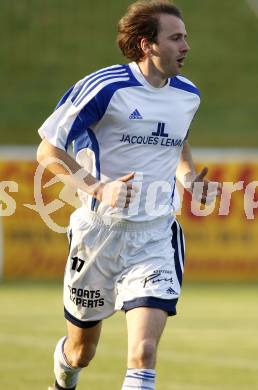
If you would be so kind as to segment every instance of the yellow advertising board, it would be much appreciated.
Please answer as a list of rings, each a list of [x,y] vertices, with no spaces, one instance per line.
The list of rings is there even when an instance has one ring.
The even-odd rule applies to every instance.
[[[212,180],[223,182],[226,189],[224,199],[219,198],[215,205],[206,210],[207,216],[196,216],[202,212],[185,191],[180,214],[178,218],[183,227],[186,237],[186,271],[185,276],[187,280],[210,281],[258,281],[258,185],[256,181],[258,177],[258,159],[238,156],[229,158],[230,152],[222,158],[207,158],[207,154],[195,156],[200,170],[204,165],[209,168],[208,178]],[[0,223],[2,227],[2,242],[0,250],[0,259],[2,256],[2,274],[5,279],[25,278],[30,279],[56,279],[62,277],[64,270],[68,248],[67,240],[65,232],[69,221],[69,215],[74,209],[76,202],[76,196],[73,202],[66,202],[67,197],[62,192],[63,185],[52,180],[52,176],[45,171],[41,173],[32,155],[13,158],[7,154],[0,156]],[[51,220],[54,228],[49,228],[43,214],[37,211],[39,201],[34,190],[35,178],[35,171],[41,180],[43,196],[41,200],[43,209],[51,208]],[[230,201],[228,195],[230,187],[232,193]],[[59,230],[54,227],[58,226]]]
[[[8,205],[10,209],[10,199],[6,198],[6,194],[13,199],[15,206],[15,212],[11,215],[2,216],[1,220],[2,230],[2,251],[3,263],[2,267],[3,277],[7,279],[25,278],[32,279],[55,279],[59,278],[63,275],[65,262],[68,249],[66,235],[53,232],[45,223],[37,212],[25,206],[25,204],[34,204],[34,176],[37,165],[35,160],[17,160],[13,161],[3,160],[0,159],[0,183],[4,183],[4,187],[0,193],[0,206],[2,203],[2,215],[6,211],[8,214],[14,210],[8,210]],[[69,214],[74,210],[65,203],[64,207],[53,214],[53,218],[62,226],[68,226]],[[52,185],[49,191],[44,191],[44,202],[48,203],[53,199],[58,199],[60,191],[60,185]],[[11,182],[16,182],[18,187],[16,192],[11,192],[13,186]],[[50,175],[45,173],[44,178],[46,182],[50,180]],[[3,202],[3,193],[6,199]]]
[[[206,165],[209,169],[209,179],[222,182],[225,190],[221,197],[217,199],[214,210],[211,206],[210,214],[206,216],[198,216],[194,215],[198,209],[198,205],[193,206],[189,195],[185,192],[180,216],[178,218],[183,226],[186,237],[186,278],[192,280],[226,280],[241,280],[245,281],[258,280],[258,163],[258,158],[249,160],[245,158],[238,157],[219,162],[212,159],[205,160],[205,157],[198,165],[199,169]],[[233,184],[236,191],[232,193],[230,201],[226,190],[232,188]]]

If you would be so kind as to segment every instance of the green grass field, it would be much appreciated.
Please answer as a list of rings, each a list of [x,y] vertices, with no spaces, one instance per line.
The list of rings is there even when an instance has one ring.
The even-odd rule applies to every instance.
[[[157,390],[256,390],[258,386],[258,339],[257,335],[258,323],[258,285],[211,285],[185,285],[179,308],[179,313],[177,317],[169,319],[165,333],[161,342],[158,359],[158,375]],[[62,284],[4,283],[0,285],[0,349],[1,353],[0,376],[1,390],[46,390],[47,386],[52,380],[52,353],[56,340],[64,334],[65,328],[62,312]],[[102,337],[97,356],[89,368],[82,374],[78,390],[120,390],[123,379],[126,359],[126,342],[125,319],[123,314],[119,313],[104,322]]]
[[[36,130],[52,111],[60,97],[74,82],[96,69],[116,63],[122,63],[126,60],[121,55],[115,43],[117,22],[132,0],[78,0],[75,4],[69,0],[49,0],[19,1],[1,0],[0,29],[2,39],[0,80],[1,84],[1,105],[0,144],[36,144],[40,141]],[[193,124],[190,139],[193,146],[258,147],[258,137],[257,133],[258,113],[257,107],[258,93],[256,86],[258,82],[258,57],[257,44],[258,28],[257,17],[248,5],[248,1],[236,0],[229,0],[222,2],[215,0],[176,0],[175,2],[183,11],[188,32],[191,50],[183,73],[199,86],[202,96],[201,108]]]

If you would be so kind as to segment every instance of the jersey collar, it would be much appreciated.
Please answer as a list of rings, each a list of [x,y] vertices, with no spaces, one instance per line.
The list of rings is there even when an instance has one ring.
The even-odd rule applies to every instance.
[[[168,79],[167,83],[163,87],[159,88],[152,86],[146,79],[141,72],[137,63],[136,62],[133,62],[129,63],[129,66],[136,79],[143,85],[150,90],[157,93],[165,90],[169,88],[170,83],[170,79]]]

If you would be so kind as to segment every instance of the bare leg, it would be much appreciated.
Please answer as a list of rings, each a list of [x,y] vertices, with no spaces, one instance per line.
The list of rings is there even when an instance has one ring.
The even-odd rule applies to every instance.
[[[122,390],[136,389],[145,389],[154,390],[155,382],[155,371],[156,357],[158,344],[166,323],[167,315],[165,311],[159,309],[142,307],[133,309],[127,312],[126,316],[128,332],[128,367]]]
[[[93,358],[95,354],[98,343],[100,336],[102,323],[100,322],[93,327],[87,328],[80,328],[67,321],[67,326],[68,336],[65,343],[64,348],[64,352],[68,361],[72,367],[86,367]]]
[[[128,311],[126,315],[128,332],[128,368],[155,368],[157,347],[166,323],[167,318],[167,314],[164,310],[141,307]]]
[[[101,322],[100,322],[94,326],[87,328],[80,328],[67,321],[67,326],[68,334],[67,338],[62,338],[58,343],[54,355],[54,368],[56,380],[56,387],[59,389],[75,389],[81,368],[88,366],[95,354],[101,331]]]

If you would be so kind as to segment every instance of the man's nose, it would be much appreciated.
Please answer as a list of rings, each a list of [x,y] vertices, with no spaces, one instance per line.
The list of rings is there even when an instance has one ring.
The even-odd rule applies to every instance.
[[[182,46],[181,51],[185,53],[189,51],[190,49],[190,47],[186,40],[184,40],[184,42]]]

